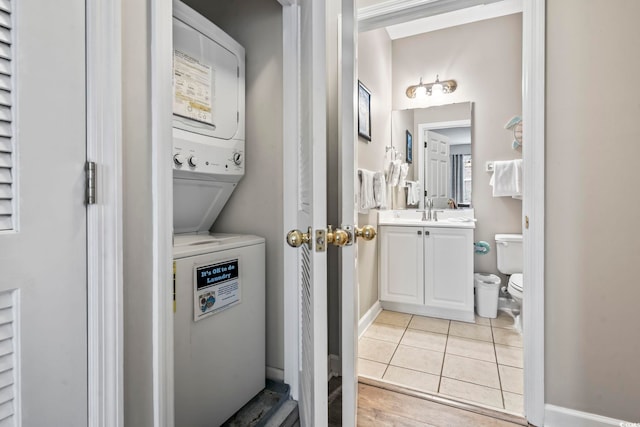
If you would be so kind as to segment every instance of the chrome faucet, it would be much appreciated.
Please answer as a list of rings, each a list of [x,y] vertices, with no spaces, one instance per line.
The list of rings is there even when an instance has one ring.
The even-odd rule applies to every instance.
[[[431,221],[432,220],[433,200],[432,198],[427,198],[425,202],[425,211],[423,211],[423,220],[427,221]],[[425,219],[426,210],[428,207],[428,215]]]

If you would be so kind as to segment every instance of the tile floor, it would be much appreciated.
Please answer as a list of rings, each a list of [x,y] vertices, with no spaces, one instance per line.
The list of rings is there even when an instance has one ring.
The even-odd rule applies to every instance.
[[[523,413],[523,363],[522,336],[513,328],[513,319],[502,312],[496,319],[476,317],[476,324],[439,319],[383,310],[359,340],[358,359],[359,375],[385,380],[421,391],[440,394],[520,414]]]

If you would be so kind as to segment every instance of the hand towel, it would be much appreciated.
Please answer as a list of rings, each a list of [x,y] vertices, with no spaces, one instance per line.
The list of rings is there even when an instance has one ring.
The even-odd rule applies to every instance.
[[[376,207],[376,203],[374,195],[374,188],[373,184],[374,178],[375,173],[371,171],[364,169],[358,169],[358,175],[360,180],[359,193],[359,209],[361,213],[366,213],[370,209]]]
[[[387,208],[386,183],[385,178],[383,172],[375,172],[373,179],[373,191],[375,203],[377,208],[383,209]]]
[[[402,187],[406,187],[407,185],[406,177],[407,177],[409,165],[406,163],[402,163],[400,169],[400,173],[399,177],[398,186]]]
[[[421,192],[421,187],[419,182],[415,181],[407,181],[407,205],[418,205],[420,200]]]
[[[515,159],[517,160],[501,161],[494,161],[494,171],[489,184],[493,187],[493,197],[504,197],[504,196],[517,198],[522,196],[522,159]]]
[[[392,186],[397,186],[399,181],[401,165],[401,163],[399,160],[395,160],[391,162],[391,163],[389,171],[389,184]]]

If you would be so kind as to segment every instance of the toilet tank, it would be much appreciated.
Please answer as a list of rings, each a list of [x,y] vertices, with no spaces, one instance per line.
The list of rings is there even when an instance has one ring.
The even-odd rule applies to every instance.
[[[523,257],[522,234],[496,234],[495,237],[497,256],[497,267],[500,272],[508,275],[516,273],[522,273],[523,269]]]

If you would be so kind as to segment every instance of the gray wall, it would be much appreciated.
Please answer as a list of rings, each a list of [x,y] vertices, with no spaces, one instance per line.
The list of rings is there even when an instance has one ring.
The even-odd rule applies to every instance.
[[[640,129],[637,124],[640,113],[640,88],[636,82],[640,73],[640,26],[636,23],[640,12],[640,2],[633,0],[547,0],[546,126],[545,321],[546,399],[547,403],[635,422],[640,421],[640,370],[638,366],[640,351],[640,309],[640,282],[636,268],[640,260],[640,229],[636,226],[640,209],[638,166],[640,155]]]
[[[492,198],[489,182],[491,175],[484,171],[485,161],[521,158],[521,151],[511,149],[512,133],[502,128],[512,116],[521,114],[522,104],[521,91],[522,69],[522,24],[521,13],[445,29],[393,41],[393,109],[415,108],[470,101],[474,103],[472,138],[473,178],[472,201],[478,221],[474,240],[484,240],[490,243],[493,250],[487,255],[475,255],[475,271],[497,273],[494,234],[499,233],[521,233],[521,201],[504,197]],[[417,84],[421,75],[426,83],[434,81],[437,73],[441,79],[455,79],[459,86],[454,93],[437,98],[413,99],[406,98],[405,91],[409,85]]]
[[[283,162],[282,141],[283,137],[282,90],[282,7],[274,0],[247,0],[240,2],[229,0],[212,2],[204,0],[186,0],[187,4],[208,18],[242,45],[246,51],[246,154],[245,175],[212,228],[213,232],[255,234],[266,238],[266,324],[267,366],[284,369],[283,246],[284,239],[282,202],[283,182]]]
[[[152,306],[149,299],[152,294],[152,258],[153,248],[152,227],[151,160],[152,152],[150,128],[150,111],[151,101],[150,88],[148,2],[144,0],[129,0],[122,3],[123,35],[123,181],[124,194],[123,231],[124,315],[124,420],[127,426],[149,427],[153,425],[152,362]]]
[[[371,124],[372,140],[368,142],[362,138],[358,138],[357,147],[358,156],[357,167],[375,171],[384,171],[385,146],[391,145],[391,42],[384,28],[359,34],[358,47],[358,78],[371,92]],[[378,274],[377,243],[364,241],[360,238],[358,245],[359,312],[359,317],[363,316],[378,299]],[[373,209],[367,214],[358,214],[358,224],[362,226],[368,224],[377,228],[377,210]]]

